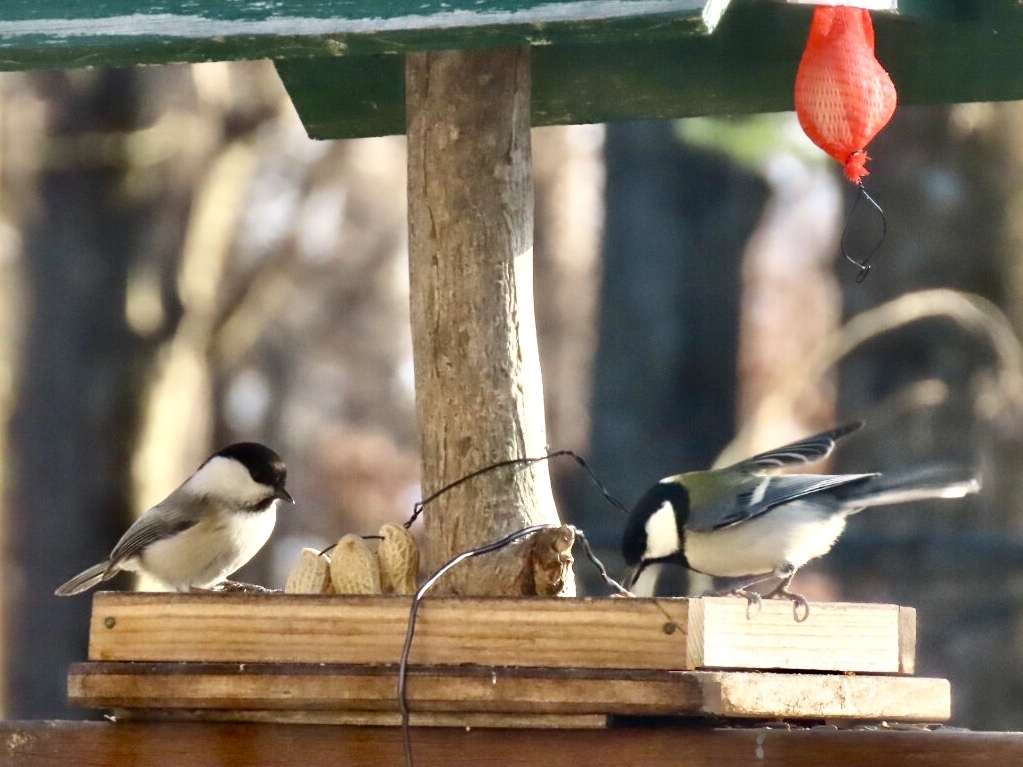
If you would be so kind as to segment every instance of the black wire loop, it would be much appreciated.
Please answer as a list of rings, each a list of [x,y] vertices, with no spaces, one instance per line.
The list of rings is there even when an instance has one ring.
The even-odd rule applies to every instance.
[[[405,765],[413,767],[413,758],[411,741],[410,714],[407,696],[407,683],[409,659],[415,632],[417,615],[424,596],[444,574],[465,560],[499,550],[527,536],[544,529],[558,529],[562,525],[544,523],[520,529],[494,542],[460,553],[443,565],[418,588],[412,598],[406,633],[399,663],[397,693],[403,737]],[[548,449],[545,455],[538,457],[528,457],[503,460],[478,469],[446,485],[414,505],[412,515],[403,525],[407,529],[411,527],[427,505],[448,491],[490,471],[507,466],[527,466],[561,456],[570,456],[583,469],[608,503],[624,513],[628,511],[606,488],[599,480],[583,458],[571,450],[560,450],[552,452]],[[568,526],[581,544],[586,557],[597,569],[603,581],[619,595],[630,597],[635,596],[610,576],[606,567],[596,555],[583,531],[573,526]],[[366,535],[363,539],[377,539],[382,536]],[[332,545],[320,553],[326,553],[333,549]]]
[[[403,738],[404,754],[406,767],[414,767],[411,741],[410,712],[407,695],[408,664],[415,631],[418,612],[424,597],[443,575],[465,560],[497,551],[527,536],[545,529],[559,529],[561,524],[538,524],[515,531],[496,541],[458,554],[443,565],[418,588],[412,598],[406,632],[399,663],[397,693]],[[583,545],[584,553],[597,569],[605,583],[622,596],[634,597],[634,595],[611,577],[602,561],[597,557],[584,533],[574,526],[568,526]]]
[[[426,506],[447,492],[477,477],[496,469],[511,466],[527,466],[549,460],[556,457],[567,456],[572,457],[586,473],[608,503],[624,513],[629,511],[613,496],[600,481],[584,459],[572,450],[564,449],[551,452],[549,450],[545,455],[538,457],[528,457],[508,459],[493,463],[476,470],[446,485],[415,504],[411,516],[404,524],[405,529],[409,529],[421,514]]]
[[[873,267],[869,262],[880,249],[887,235],[887,219],[882,206],[867,192],[861,181],[858,185],[857,196],[844,226],[841,241],[841,252],[844,258],[859,269],[855,281],[858,285],[865,280]],[[877,212],[881,222],[881,235],[876,243],[866,256],[858,260],[850,254],[846,245],[846,239],[856,212],[860,204],[864,200]]]

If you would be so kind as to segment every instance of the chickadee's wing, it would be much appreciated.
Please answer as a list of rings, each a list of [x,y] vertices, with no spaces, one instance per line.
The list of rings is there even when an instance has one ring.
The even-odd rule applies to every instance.
[[[823,459],[831,453],[839,439],[860,429],[865,424],[861,421],[855,421],[818,434],[788,445],[765,452],[739,462],[730,468],[745,472],[769,470],[791,465],[810,463]]]
[[[110,567],[115,567],[120,563],[139,554],[147,547],[153,543],[173,536],[196,525],[201,518],[205,500],[181,497],[180,491],[176,491],[171,496],[139,517],[129,528],[114,547],[109,558]]]
[[[877,475],[871,474],[824,475],[795,475],[771,476],[762,474],[750,476],[734,489],[733,493],[724,495],[718,501],[691,508],[685,528],[697,532],[706,532],[736,525],[762,515],[782,504],[845,485],[866,480]]]

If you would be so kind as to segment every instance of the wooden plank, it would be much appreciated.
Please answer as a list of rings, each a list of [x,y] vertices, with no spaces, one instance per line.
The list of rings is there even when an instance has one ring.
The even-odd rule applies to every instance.
[[[807,667],[808,656],[813,656],[813,669],[828,671],[858,671],[882,673],[894,670],[900,673],[911,673],[912,665],[904,653],[909,640],[892,642],[891,638],[915,634],[915,615],[903,614],[898,606],[859,603],[852,610],[844,603],[819,603],[812,606],[808,619],[795,631],[791,603],[764,603],[767,608],[750,620],[745,616],[745,605],[736,610],[736,600],[702,599],[691,602],[690,626],[694,634],[692,663],[695,668],[725,668],[798,669]],[[827,647],[826,654],[818,655],[820,647]]]
[[[248,709],[228,710],[217,709],[177,710],[137,709],[114,709],[112,715],[117,722],[224,722],[270,724],[290,724],[377,727],[396,727],[401,725],[401,715],[396,712],[315,710],[317,711],[261,710]],[[602,729],[608,725],[607,717],[600,715],[566,715],[462,712],[454,713],[429,713],[411,712],[410,725],[417,728],[427,727],[545,729]]]
[[[237,666],[209,664],[145,664],[103,663],[75,665],[69,675],[68,696],[74,704],[96,708],[207,708],[384,711],[397,711],[395,667],[298,666],[248,666],[240,672]],[[669,672],[609,672],[554,669],[434,667],[412,669],[408,681],[408,698],[413,710],[435,712],[480,711],[499,713],[603,714],[663,715],[699,713],[704,700],[698,676]]]
[[[411,732],[416,767],[535,767],[556,757],[559,763],[604,767],[781,767],[877,767],[882,764],[903,767],[991,767],[1023,764],[1023,733],[978,733],[956,730],[934,732],[809,730],[624,727],[601,730],[527,730],[476,728],[424,728]],[[0,763],[14,767],[104,767],[123,764],[135,767],[254,767],[261,764],[294,767],[323,764],[402,765],[402,734],[399,728],[296,725],[183,723],[24,722],[0,722]]]
[[[915,673],[915,655],[917,635],[916,609],[907,607],[899,607],[899,669],[901,673],[911,675]]]
[[[864,604],[813,604],[808,621],[795,623],[789,602],[767,601],[754,619],[746,620],[746,601],[733,598],[699,599],[426,599],[423,604],[409,661],[415,665],[521,666],[563,668],[697,669],[701,667],[883,673],[905,673],[906,631],[913,621],[896,606]],[[395,664],[399,661],[411,601],[405,598],[302,596],[98,593],[94,598],[88,659],[99,661],[172,661],[261,663]]]
[[[911,722],[946,722],[951,716],[951,689],[947,680],[931,678],[726,672],[728,673],[688,672],[703,675],[704,708],[706,712],[726,717],[797,719],[877,720]]]
[[[684,672],[518,668],[436,667],[411,669],[407,691],[411,709],[418,712],[540,715],[724,716],[734,718],[872,720],[942,722],[950,717],[950,689],[947,680],[892,676],[729,672]],[[245,712],[397,712],[397,670],[393,667],[350,667],[344,666],[92,663],[74,665],[69,676],[69,697],[74,704],[95,708],[210,710],[223,719],[249,717]]]

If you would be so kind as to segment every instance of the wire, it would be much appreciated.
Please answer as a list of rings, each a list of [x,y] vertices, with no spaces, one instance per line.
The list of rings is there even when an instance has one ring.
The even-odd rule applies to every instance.
[[[554,528],[559,526],[548,524],[540,524],[521,529],[489,544],[463,552],[447,562],[420,586],[412,598],[405,640],[403,645],[398,674],[398,698],[403,736],[405,760],[406,767],[413,767],[407,695],[407,674],[409,657],[414,635],[418,610],[424,595],[442,576],[454,567],[467,559],[493,552],[505,547],[519,539],[543,529]]]
[[[585,471],[591,481],[599,491],[608,503],[623,513],[628,514],[629,510],[609,492],[603,484],[596,476],[586,461],[572,450],[564,449],[550,453],[545,457],[550,458],[564,456],[568,456],[574,459],[579,466]]]
[[[398,700],[401,717],[405,764],[409,767],[414,767],[411,744],[410,715],[407,696],[407,683],[409,659],[416,626],[417,615],[423,598],[444,574],[465,560],[497,551],[527,536],[544,529],[558,529],[562,525],[545,523],[531,526],[518,530],[494,542],[460,553],[443,565],[417,589],[412,598],[406,633],[398,670]],[[414,505],[412,514],[404,524],[405,529],[409,529],[421,514],[426,506],[445,493],[477,477],[496,469],[511,466],[527,466],[561,456],[570,456],[583,469],[608,503],[623,513],[628,511],[603,485],[583,458],[571,450],[564,449],[552,452],[548,451],[544,456],[507,459],[480,468],[442,487]],[[598,558],[583,531],[573,526],[568,526],[576,538],[581,541],[585,555],[597,569],[603,581],[621,596],[635,596],[611,577],[602,561]],[[333,544],[321,551],[321,555],[330,552],[337,544]],[[364,535],[363,539],[383,539],[377,535]]]
[[[465,560],[500,550],[520,539],[544,529],[558,529],[561,525],[551,524],[538,524],[518,530],[494,542],[460,553],[443,565],[417,589],[412,598],[405,639],[402,649],[398,672],[398,699],[403,737],[404,754],[406,767],[414,767],[411,743],[410,713],[407,696],[407,683],[409,659],[415,632],[416,622],[420,605],[425,595],[443,575]],[[585,555],[594,564],[605,583],[622,596],[633,597],[634,595],[611,577],[602,561],[597,557],[584,533],[574,526],[569,526],[573,533],[582,543]]]
[[[569,526],[582,544],[586,556],[597,569],[599,574],[604,582],[621,596],[632,597],[636,596],[621,584],[610,576],[606,567],[603,563],[596,555],[583,531],[573,526]]]
[[[490,464],[474,471],[442,487],[414,505],[412,514],[404,524],[405,529],[409,529],[421,514],[426,506],[447,492],[477,477],[496,469],[511,466],[527,466],[546,461],[552,458],[564,456],[572,457],[586,473],[608,503],[625,514],[629,511],[613,496],[600,481],[584,459],[572,450],[563,449],[552,452],[547,452],[544,456],[516,458],[504,460]]]
[[[887,219],[882,207],[866,190],[861,181],[858,185],[858,192],[843,231],[840,245],[842,254],[846,260],[860,269],[854,281],[858,284],[863,282],[871,271],[872,267],[869,263],[880,249],[887,236]],[[867,201],[879,215],[881,223],[881,235],[874,247],[860,261],[850,255],[846,246],[846,239],[850,229],[850,225],[859,206],[863,199]]]

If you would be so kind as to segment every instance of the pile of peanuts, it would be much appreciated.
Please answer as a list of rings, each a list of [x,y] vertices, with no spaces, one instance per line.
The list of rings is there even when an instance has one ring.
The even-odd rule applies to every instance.
[[[349,534],[343,536],[328,556],[310,548],[303,549],[298,562],[289,575],[285,589],[287,594],[336,594],[340,595],[371,594],[413,595],[417,589],[419,562],[419,550],[409,531],[399,525],[385,524],[380,530],[381,541],[375,553],[360,536]]]

